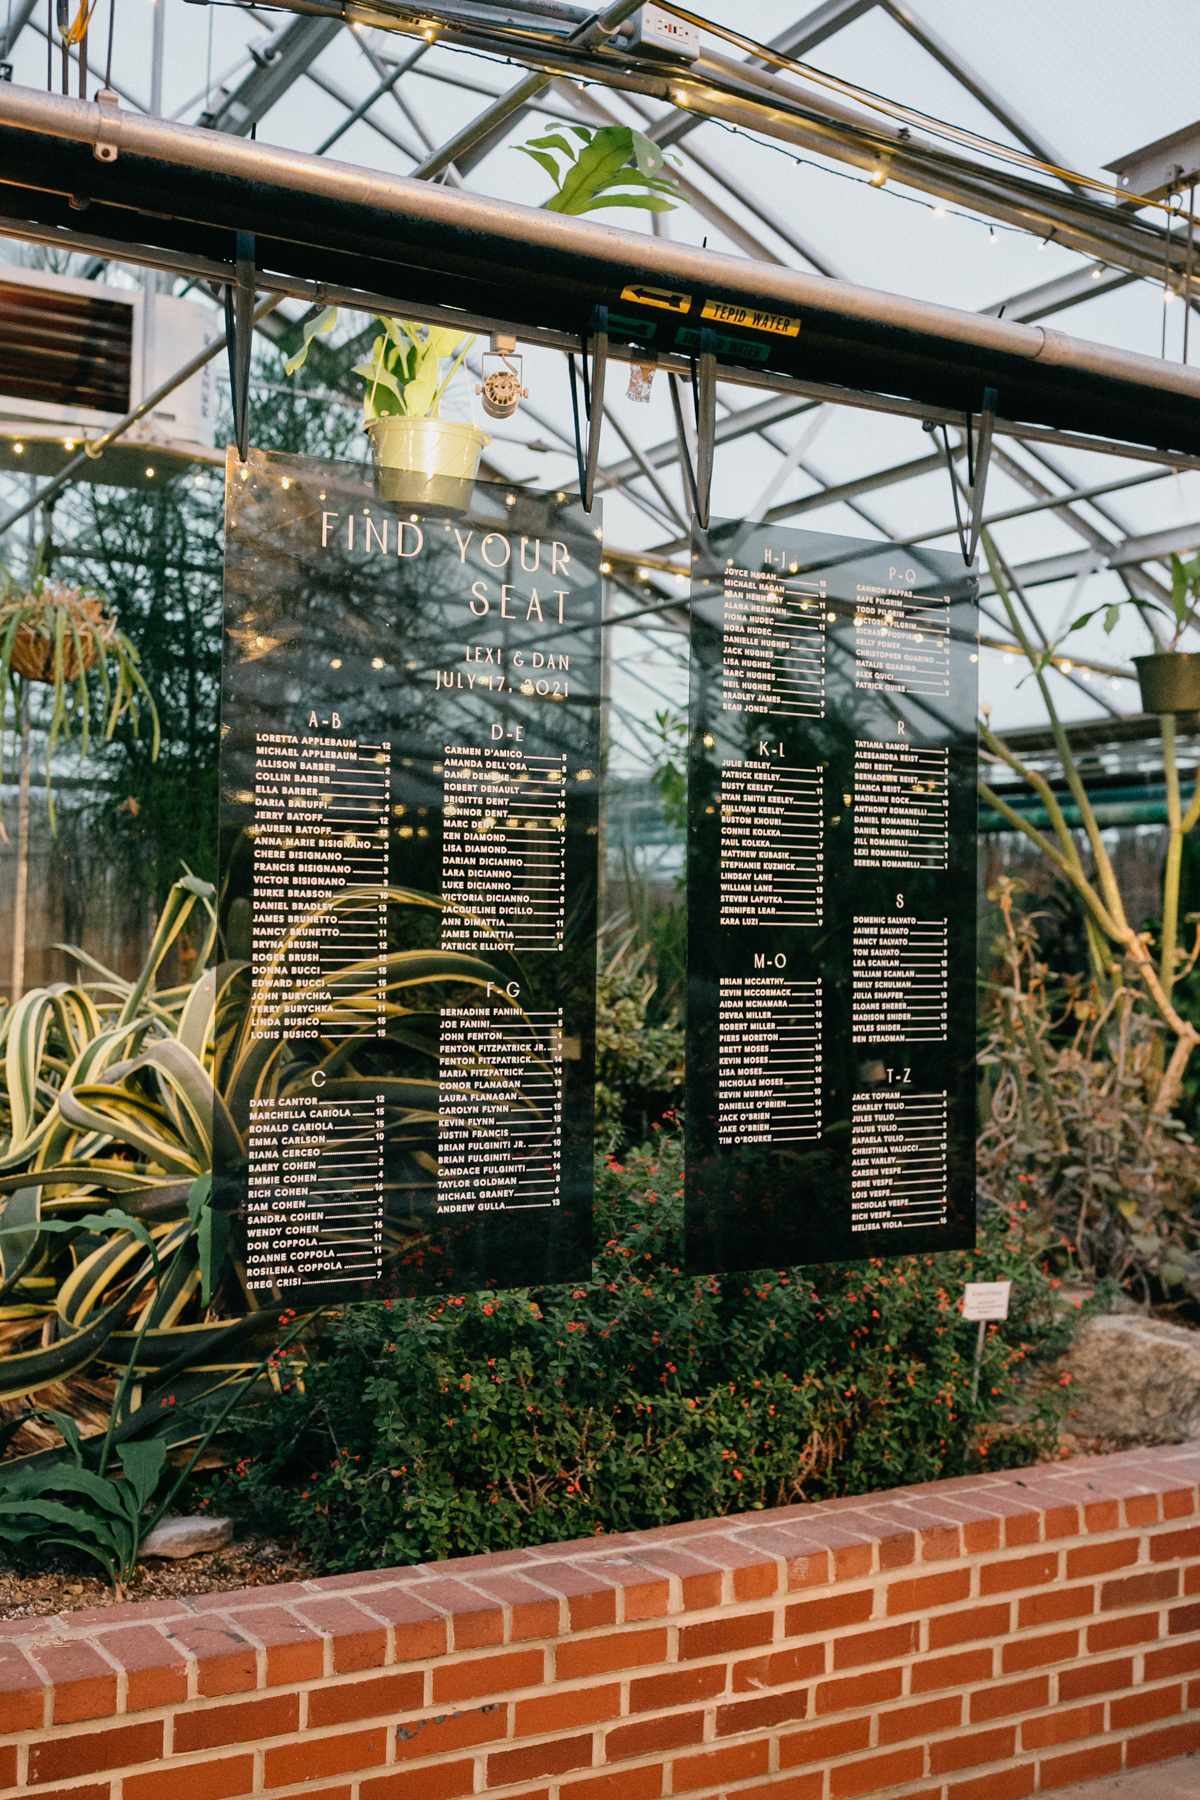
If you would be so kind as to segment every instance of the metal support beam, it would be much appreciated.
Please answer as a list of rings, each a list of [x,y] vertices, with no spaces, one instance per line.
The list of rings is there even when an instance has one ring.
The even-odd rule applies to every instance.
[[[414,174],[418,179],[431,179],[487,139],[492,141],[497,128],[506,128],[510,121],[549,84],[551,77],[547,71],[535,70],[528,75],[419,165]],[[572,32],[569,43],[585,49],[600,44],[637,9],[641,0],[612,0],[604,12]]]
[[[325,155],[341,137],[370,110],[373,105],[393,88],[396,84],[420,59],[426,53],[427,45],[421,44],[406,58],[394,65],[390,72],[385,73],[368,96],[349,111],[348,115],[318,146],[314,154]]]
[[[768,43],[768,47],[785,55],[802,57],[874,7],[876,0],[824,0],[815,9]],[[659,121],[650,135],[664,147],[678,142],[704,121],[686,109],[669,113]]]
[[[671,69],[631,50],[601,47],[604,35],[634,7],[617,0],[600,19],[585,20],[570,34],[489,16],[467,17],[445,5],[432,5],[441,43],[525,63],[532,73],[419,167],[423,178],[439,173],[458,157],[467,157],[558,75],[662,98],[667,84],[677,106],[653,130],[662,143],[709,117],[746,127],[877,173],[881,162],[890,178],[1042,235],[1053,235],[1065,246],[1158,280],[1165,252],[1170,276],[1182,277],[1186,259],[1180,233],[1173,242],[1158,224],[1070,189],[1060,192],[1033,176],[992,166],[904,128],[899,134],[877,112],[845,104],[824,89],[815,92],[756,65],[763,59],[739,60],[706,48],[694,64]],[[868,8],[868,0],[845,0],[820,10],[806,36],[806,21],[776,41],[781,49],[804,51],[815,35],[825,37]],[[355,0],[279,0],[281,10],[314,11],[348,21],[356,11]],[[395,29],[417,29],[415,17],[397,14]],[[371,15],[371,23],[382,23],[388,15]]]
[[[7,59],[22,32],[30,20],[39,0],[19,0],[13,8],[11,19],[5,32],[0,35],[0,59]]]
[[[877,175],[882,167],[887,177],[945,202],[957,203],[1041,237],[1053,237],[1061,246],[1153,279],[1162,280],[1165,232],[1161,226],[1070,191],[1059,192],[1025,176],[982,164],[913,135],[901,139],[872,115],[834,100],[823,90],[818,97],[797,84],[710,50],[686,73],[672,77],[672,87],[698,121],[713,117]],[[1168,266],[1175,277],[1183,275],[1186,248],[1182,234],[1167,244]]]
[[[819,273],[832,279],[846,279],[837,265],[822,252],[818,251],[791,225],[784,221],[762,201],[757,192],[738,182],[723,169],[717,160],[702,153],[691,142],[683,146],[683,153],[699,167],[710,179],[718,182],[769,229]]]
[[[265,48],[255,52],[255,66],[234,91],[209,113],[202,115],[201,124],[232,135],[246,137],[298,78],[309,70],[310,66],[342,29],[342,20],[317,17],[297,17],[283,26]]]
[[[783,422],[800,414],[813,410],[818,403],[786,396],[776,396],[736,411],[732,411],[716,423],[715,440],[718,446],[758,432],[765,426]],[[649,468],[659,469],[673,465],[679,459],[678,440],[673,436],[641,452]],[[606,466],[603,472],[616,481],[625,481],[635,478],[639,472],[639,463],[631,457]]]
[[[385,125],[369,110],[362,115],[363,123],[415,163],[421,159],[422,147],[399,134],[394,128]],[[355,109],[356,103],[352,95],[322,70],[311,66],[305,73],[306,79],[341,105],[350,113]]]
[[[735,180],[715,158],[707,156],[689,143],[683,146],[683,153],[779,238],[821,274],[834,278],[842,278],[839,270],[766,205],[755,192]],[[673,177],[692,205],[736,243],[743,239],[749,254],[775,262],[783,261],[713,203],[704,191],[677,173]],[[594,94],[576,89],[568,82],[555,83],[557,91],[567,98],[578,94],[581,111],[585,102],[589,110],[598,109]],[[647,107],[633,94],[625,94],[626,104],[646,122],[647,135],[654,135],[654,120]],[[609,122],[615,122],[615,116],[601,108]]]
[[[1164,560],[1172,554],[1186,555],[1200,548],[1200,521],[1143,536],[1132,536],[1110,548],[1110,553],[1100,567],[1118,572],[1151,560]],[[1016,569],[1015,573],[1026,587],[1073,579],[1096,561],[1088,552],[1074,552],[1054,557],[1037,559]],[[980,593],[994,592],[989,575],[981,576]]]
[[[935,472],[944,469],[944,460],[941,451],[862,476],[814,494],[807,495],[769,508],[763,516],[763,522],[767,524],[791,520],[809,512]],[[964,455],[964,446],[951,454]]]
[[[1125,490],[1161,480],[1175,472],[1166,469],[1137,476],[1125,476],[1092,487],[1072,488],[1062,495],[1053,496],[1047,488],[1045,497],[988,515],[983,522],[988,528],[1020,518],[1061,509],[1068,510],[1079,501],[1090,501],[1097,496]],[[920,546],[950,535],[955,529],[954,523],[935,528],[895,541],[900,545]]]
[[[1058,167],[1068,167],[1064,160],[1032,126],[980,76],[908,5],[898,0],[881,0],[882,8],[1007,129],[1013,136],[1042,161]]]
[[[1031,324],[1072,306],[1128,286],[1139,278],[1125,270],[1107,268],[1099,263],[1089,268],[1080,269],[980,310],[983,314]]]

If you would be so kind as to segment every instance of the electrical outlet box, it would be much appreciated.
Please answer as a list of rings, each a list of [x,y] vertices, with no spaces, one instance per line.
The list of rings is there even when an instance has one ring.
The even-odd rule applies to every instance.
[[[693,63],[700,55],[700,32],[698,28],[651,4],[644,4],[632,17],[632,43],[641,50],[667,54]]]

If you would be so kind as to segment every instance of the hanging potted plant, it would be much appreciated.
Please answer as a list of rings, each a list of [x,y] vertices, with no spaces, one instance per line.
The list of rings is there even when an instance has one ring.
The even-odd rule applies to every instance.
[[[1185,630],[1196,623],[1197,610],[1200,606],[1200,555],[1185,563],[1176,555],[1171,556],[1172,577],[1171,605],[1173,631],[1167,650],[1133,659],[1137,670],[1144,711],[1162,714],[1200,710],[1200,654],[1179,651],[1178,644]]]
[[[376,314],[381,329],[369,357],[352,370],[365,381],[364,428],[372,444],[378,492],[383,499],[435,510],[466,510],[488,435],[475,425],[440,418],[442,398],[474,341],[472,334]],[[557,132],[516,147],[548,171],[557,188],[543,209],[576,215],[607,207],[632,207],[656,211],[672,210],[680,194],[665,175],[664,152],[642,133],[624,126],[567,128],[576,142]],[[284,366],[290,376],[305,363],[312,338],[332,330],[340,309],[330,306],[302,327],[303,344]],[[504,400],[494,416],[510,416],[524,392],[512,367],[491,379],[502,387]]]
[[[1164,647],[1132,659],[1137,671],[1143,710],[1148,713],[1170,714],[1200,711],[1200,653],[1180,651],[1179,644],[1187,628],[1200,625],[1200,554],[1187,563],[1171,555],[1172,583],[1170,605],[1142,596],[1096,608],[1073,621],[1067,633],[1079,630],[1103,612],[1105,633],[1112,632],[1124,606],[1133,605],[1144,618],[1151,611],[1166,618],[1171,633]],[[1151,628],[1157,643],[1160,635]]]
[[[426,507],[466,509],[484,448],[491,438],[474,424],[440,418],[440,403],[452,378],[462,364],[474,338],[449,329],[381,318],[384,330],[375,340],[370,358],[353,368],[368,384],[364,398],[364,428],[372,443],[378,489],[382,498]],[[448,359],[450,366],[443,378],[440,365]]]
[[[472,423],[441,419],[440,406],[450,381],[461,366],[475,337],[471,334],[375,314],[382,331],[374,341],[370,356],[352,370],[367,383],[363,399],[364,429],[371,441],[379,495],[386,500],[436,510],[466,510],[488,435]],[[313,337],[332,329],[339,311],[332,306],[303,326],[303,346],[284,366],[290,376],[304,364]],[[444,376],[440,370],[447,360],[450,366]]]
[[[13,728],[28,741],[28,683],[43,684],[53,689],[53,704],[46,739],[46,784],[51,826],[54,822],[52,759],[60,740],[71,740],[78,725],[81,755],[88,755],[93,682],[99,685],[104,738],[111,739],[121,718],[128,713],[136,736],[142,700],[149,712],[153,733],[153,758],[157,758],[161,733],[153,699],[138,666],[138,653],[97,594],[48,579],[43,570],[36,568],[27,589],[6,577],[0,593],[0,738],[12,718]]]
[[[25,589],[0,568],[0,767],[4,763],[3,742],[10,723],[19,747],[16,883],[12,921],[12,960],[9,1001],[14,1006],[23,992],[30,825],[30,686],[41,683],[53,689],[53,703],[46,738],[46,793],[51,830],[56,829],[52,775],[53,752],[62,740],[70,740],[78,723],[81,754],[86,756],[89,744],[93,680],[100,685],[104,737],[111,739],[122,716],[128,714],[137,735],[139,696],[145,700],[153,726],[152,758],[157,758],[160,741],[159,721],[151,694],[138,668],[138,653],[97,594],[49,580],[40,561]]]

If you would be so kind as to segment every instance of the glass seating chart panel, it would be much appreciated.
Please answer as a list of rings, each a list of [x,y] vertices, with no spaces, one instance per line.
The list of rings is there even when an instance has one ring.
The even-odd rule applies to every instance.
[[[974,1242],[974,1117],[976,582],[956,556],[762,525],[717,524],[693,542],[688,863],[689,949],[685,1175],[688,1267],[698,1273],[971,1246]]]
[[[252,451],[245,466],[229,459],[221,755],[222,1093],[226,1101],[214,1164],[218,1203],[233,1215],[248,1290],[266,1305],[579,1279],[590,1270],[600,743],[601,524],[567,497],[476,483],[469,512],[414,511],[380,498],[369,467]]]

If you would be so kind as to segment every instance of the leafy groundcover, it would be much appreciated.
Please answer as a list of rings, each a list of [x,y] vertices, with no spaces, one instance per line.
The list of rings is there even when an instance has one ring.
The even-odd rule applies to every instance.
[[[682,1161],[679,1140],[664,1134],[659,1142],[599,1166],[594,1274],[587,1285],[354,1305],[328,1322],[319,1365],[238,1420],[242,1461],[210,1485],[206,1503],[296,1537],[325,1571],[387,1566],[601,1534],[903,1485],[1059,1454],[1056,1425],[1067,1397],[1047,1367],[1078,1321],[1054,1306],[1058,1262],[1018,1209],[982,1222],[977,1252],[879,1260],[840,1267],[696,1278],[682,1273]],[[964,1280],[1012,1279],[1010,1320],[988,1328],[977,1401],[970,1399],[977,1328],[960,1317]]]

